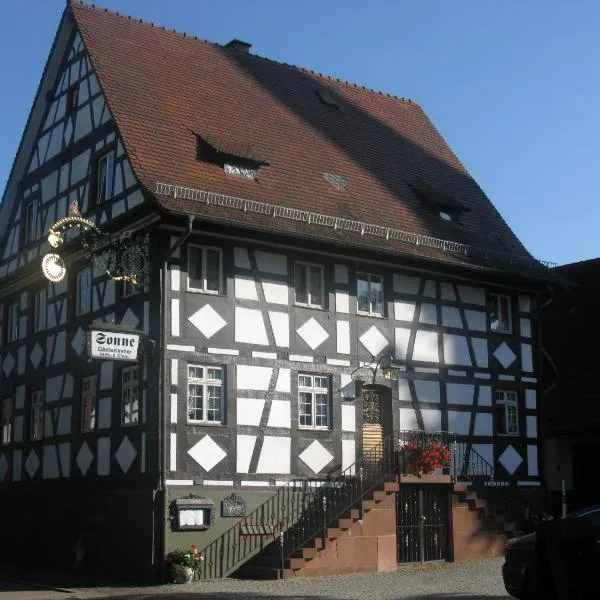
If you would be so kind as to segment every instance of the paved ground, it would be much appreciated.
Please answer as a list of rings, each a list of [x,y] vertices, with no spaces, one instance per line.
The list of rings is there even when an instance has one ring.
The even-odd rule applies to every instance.
[[[49,586],[44,587],[43,576],[36,577],[40,587],[32,587],[35,576],[22,579],[20,584],[16,574],[0,574],[0,600],[93,600],[97,599],[128,600],[208,600],[212,599],[235,600],[269,600],[277,598],[289,598],[295,600],[445,600],[506,600],[510,598],[504,590],[501,574],[502,557],[460,564],[448,563],[409,567],[394,573],[367,573],[337,576],[276,581],[252,581],[228,579],[197,582],[183,585],[168,585],[149,587],[114,587],[108,588],[84,587],[53,589]]]

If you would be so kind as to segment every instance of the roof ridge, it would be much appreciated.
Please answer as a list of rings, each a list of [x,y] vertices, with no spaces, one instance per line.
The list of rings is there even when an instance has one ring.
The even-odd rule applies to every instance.
[[[380,96],[388,97],[402,102],[420,107],[419,103],[411,99],[386,92],[358,84],[341,78],[337,78],[305,67],[299,66],[256,54],[248,53],[248,57],[269,62],[306,73],[310,74],[324,80],[330,81],[341,84],[354,89],[359,89]],[[141,24],[186,38],[205,43],[222,49],[226,49],[225,45],[215,42],[171,28],[168,28],[140,18],[114,10],[99,6],[94,3],[86,2],[83,0],[67,0],[70,6],[76,5],[80,5],[100,11],[113,14],[123,18],[137,22]]]

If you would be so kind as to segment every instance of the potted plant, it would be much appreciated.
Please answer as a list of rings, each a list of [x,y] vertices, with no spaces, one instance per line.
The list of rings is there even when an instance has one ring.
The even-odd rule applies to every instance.
[[[189,548],[177,548],[167,554],[165,561],[172,579],[176,583],[184,583],[191,582],[201,566],[203,559],[196,546],[192,544]]]
[[[429,474],[433,472],[437,469],[450,466],[451,458],[451,450],[445,442],[435,437],[424,437],[426,436],[409,440],[403,448],[407,473],[416,475],[420,477],[425,474]]]

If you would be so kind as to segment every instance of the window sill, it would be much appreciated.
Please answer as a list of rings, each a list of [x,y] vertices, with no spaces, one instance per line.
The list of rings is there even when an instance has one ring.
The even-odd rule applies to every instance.
[[[224,295],[223,291],[216,291],[204,290],[195,288],[191,288],[188,286],[186,291],[193,293],[209,295],[214,296],[222,296]]]
[[[500,437],[506,437],[517,438],[521,437],[520,434],[521,433],[498,433],[497,436]]]
[[[488,329],[489,333],[497,334],[502,335],[513,335],[513,331],[511,330],[496,330]]]
[[[329,432],[333,431],[331,427],[315,427],[303,425],[298,425],[298,429],[301,430],[305,431],[324,432]]]
[[[186,425],[193,426],[198,426],[219,427],[226,427],[226,423],[221,422],[199,421],[188,421],[190,420],[186,421]]]
[[[305,304],[294,302],[294,306],[301,308],[315,310],[324,311],[329,310],[321,306]]]
[[[132,427],[140,425],[140,422],[138,421],[134,423],[121,423],[121,427]]]
[[[376,318],[383,319],[385,318],[383,314],[375,313],[361,312],[363,311],[357,311],[357,316],[362,316]]]

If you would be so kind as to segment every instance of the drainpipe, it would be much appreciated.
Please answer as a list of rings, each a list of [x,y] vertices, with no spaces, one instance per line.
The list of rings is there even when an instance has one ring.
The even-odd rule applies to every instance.
[[[189,214],[186,230],[171,248],[166,252],[161,271],[161,298],[160,333],[159,396],[158,410],[159,422],[159,431],[158,442],[160,475],[158,487],[159,493],[162,497],[159,531],[159,561],[160,569],[159,573],[164,580],[164,563],[162,559],[166,552],[165,516],[168,510],[168,502],[166,481],[167,463],[167,447],[166,438],[168,434],[168,424],[167,413],[168,405],[166,400],[169,396],[169,384],[167,379],[168,367],[167,350],[167,308],[166,304],[168,297],[168,261],[190,236],[193,228],[195,217]]]

